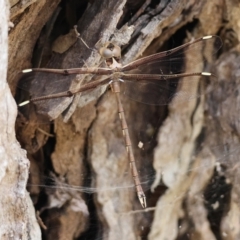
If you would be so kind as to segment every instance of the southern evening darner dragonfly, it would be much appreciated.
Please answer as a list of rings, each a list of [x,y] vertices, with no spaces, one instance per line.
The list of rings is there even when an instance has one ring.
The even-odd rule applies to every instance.
[[[113,43],[109,42],[98,51],[105,60],[106,67],[93,68],[89,67],[85,68],[59,69],[36,68],[23,70],[23,73],[34,72],[32,73],[42,72],[52,74],[64,75],[83,74],[92,74],[96,76],[101,76],[101,78],[86,83],[75,89],[66,89],[66,91],[56,92],[41,96],[31,93],[33,95],[30,99],[19,104],[20,107],[32,103],[40,106],[44,102],[52,99],[61,98],[72,98],[74,95],[93,90],[99,87],[110,85],[112,91],[116,96],[120,120],[129,162],[132,175],[139,200],[143,208],[147,207],[145,195],[141,185],[134,157],[132,144],[120,96],[121,89],[120,85],[126,85],[124,94],[138,101],[150,104],[168,104],[174,98],[181,100],[188,99],[189,95],[184,92],[176,92],[176,86],[179,81],[187,81],[191,82],[193,78],[203,76],[213,76],[208,72],[196,72],[184,73],[184,65],[185,55],[189,53],[193,54],[201,49],[205,51],[209,56],[213,54],[221,47],[222,43],[221,39],[217,36],[206,36],[175,48],[171,50],[162,52],[145,57],[139,59],[123,66],[119,62],[121,55],[121,49]],[[168,99],[161,97],[161,92],[165,90],[159,87],[158,83],[164,81],[170,83],[170,88],[166,89],[170,91]],[[141,97],[146,95],[147,92],[147,98]],[[171,90],[171,83],[173,86]]]

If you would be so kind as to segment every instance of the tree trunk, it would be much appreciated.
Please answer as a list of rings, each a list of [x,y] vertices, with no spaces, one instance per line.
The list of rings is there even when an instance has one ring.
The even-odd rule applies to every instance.
[[[23,148],[27,150],[30,166],[30,172],[27,187],[32,200],[31,205],[26,195],[25,185],[28,167],[28,163],[15,141],[13,131],[10,126],[15,118],[15,105],[8,96],[2,109],[8,109],[8,113],[4,114],[4,127],[2,145],[7,159],[16,159],[11,163],[11,171],[6,171],[8,164],[1,166],[5,170],[2,179],[6,178],[5,174],[16,173],[10,179],[15,205],[4,204],[9,207],[7,214],[15,217],[8,222],[1,220],[1,226],[9,226],[17,233],[16,218],[21,224],[22,237],[28,230],[33,239],[41,239],[32,206],[36,209],[38,221],[42,231],[42,239],[165,239],[169,240],[176,239],[208,240],[215,239],[240,239],[239,215],[238,160],[239,132],[238,115],[239,48],[240,31],[239,26],[240,7],[238,3],[226,0],[198,1],[175,0],[171,1],[116,1],[112,0],[92,1],[62,1],[58,0],[46,1],[11,2],[11,21],[14,25],[9,34],[9,50],[8,83],[18,102],[23,90],[35,91],[39,96],[74,88],[83,81],[88,81],[97,76],[59,76],[43,73],[36,74],[32,86],[26,87],[29,78],[18,73],[23,69],[34,67],[60,68],[97,67],[103,62],[97,50],[110,40],[122,47],[122,63],[126,64],[138,58],[173,48],[197,38],[208,35],[219,35],[224,43],[222,48],[210,58],[206,50],[198,48],[185,54],[181,64],[187,72],[213,72],[218,78],[203,77],[183,85],[178,84],[176,92],[192,94],[184,96],[184,102],[175,97],[167,106],[149,105],[132,101],[135,91],[139,91],[137,83],[129,98],[123,97],[123,103],[134,147],[134,153],[142,185],[146,194],[148,209],[142,209],[136,195],[122,135],[115,97],[109,90],[99,98],[100,94],[93,90],[66,100],[62,99],[47,103],[43,106],[44,110],[54,121],[50,123],[20,109],[16,125],[17,137]],[[76,23],[81,39],[77,39],[72,28]],[[7,95],[6,86],[2,90],[2,98]],[[1,187],[6,193],[6,185],[2,180]],[[6,75],[6,59],[5,64],[2,77]],[[1,203],[5,203],[4,196],[10,197],[3,193]],[[163,90],[161,98],[168,98]],[[150,92],[148,98],[152,97],[155,92]],[[141,141],[143,147],[138,147]]]
[[[0,118],[1,134],[1,143],[0,150],[1,154],[0,167],[0,193],[1,197],[0,204],[1,210],[0,223],[0,239],[40,239],[41,235],[39,226],[36,220],[34,208],[28,192],[27,192],[26,187],[28,176],[29,162],[26,156],[26,152],[22,150],[15,136],[15,129],[14,125],[16,120],[17,110],[16,104],[12,96],[6,80],[7,79],[8,53],[8,44],[9,8],[8,1],[1,0],[0,3],[0,49],[0,71],[1,75],[0,94],[1,98],[0,105],[2,113]]]

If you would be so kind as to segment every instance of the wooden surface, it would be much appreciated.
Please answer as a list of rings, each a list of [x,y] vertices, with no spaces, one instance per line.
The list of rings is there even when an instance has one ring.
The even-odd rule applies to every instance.
[[[152,3],[132,22],[134,14],[148,1],[122,1],[104,0],[61,3],[61,11],[56,9],[60,1],[29,1],[25,6],[20,2],[12,4],[10,20],[14,25],[9,34],[9,55],[8,80],[11,90],[15,93],[20,70],[31,67],[37,56],[41,55],[37,49],[44,45],[41,67],[50,67],[61,68],[86,66],[91,67],[102,63],[96,49],[111,38],[122,47],[123,64],[140,57],[178,46],[193,39],[207,35],[221,35],[224,45],[216,56],[207,60],[205,71],[215,72],[218,77],[218,81],[199,79],[200,83],[192,87],[192,93],[196,96],[199,88],[203,88],[209,93],[185,102],[173,101],[167,106],[152,106],[123,99],[125,110],[135,146],[135,154],[142,183],[147,196],[148,210],[142,210],[137,198],[130,173],[117,112],[115,98],[109,91],[103,96],[92,101],[97,93],[80,98],[76,97],[64,105],[59,102],[51,108],[54,124],[31,123],[19,115],[16,127],[17,137],[23,148],[27,149],[30,162],[30,174],[28,188],[36,210],[40,212],[43,239],[168,239],[197,239],[201,240],[222,239],[239,239],[239,170],[239,119],[238,87],[239,79],[239,45],[240,31],[238,22],[240,7],[235,1],[176,1],[160,1],[159,5]],[[91,49],[87,49],[79,39],[63,54],[50,52],[54,41],[71,30],[76,23],[81,36]],[[49,79],[48,74],[38,74],[38,82],[39,94],[50,91],[48,81],[56,82],[60,79]],[[204,51],[200,51],[188,56],[185,63],[186,71],[192,72],[196,58],[200,63],[204,57]],[[42,28],[53,15],[58,10],[57,20],[50,22],[41,34]],[[138,140],[145,139],[146,143],[143,149],[137,149]],[[56,88],[67,88],[61,78]],[[77,79],[72,83],[78,85],[85,75]],[[54,136],[50,138],[46,131]],[[83,80],[91,80],[89,76]],[[63,116],[58,117],[63,110]],[[180,86],[184,89],[189,86]],[[131,27],[126,25],[131,22]]]

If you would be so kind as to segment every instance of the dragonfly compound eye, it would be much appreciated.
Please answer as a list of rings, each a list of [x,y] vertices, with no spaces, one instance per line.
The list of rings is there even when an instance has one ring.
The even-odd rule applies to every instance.
[[[100,48],[100,53],[103,58],[108,59],[113,57],[113,53],[110,49],[106,48],[102,48],[101,50]]]
[[[118,58],[118,60],[121,56],[121,48],[118,46],[110,42],[111,43],[109,43],[100,49],[99,51],[102,57],[106,59],[112,58],[115,57],[113,58]]]

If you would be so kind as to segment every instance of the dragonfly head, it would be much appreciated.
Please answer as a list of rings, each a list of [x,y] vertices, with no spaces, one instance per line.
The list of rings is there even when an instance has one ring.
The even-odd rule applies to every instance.
[[[100,48],[99,52],[101,56],[107,60],[108,59],[109,59],[113,58],[117,60],[121,58],[121,48],[115,44],[112,43],[112,42],[108,42],[101,48]]]

